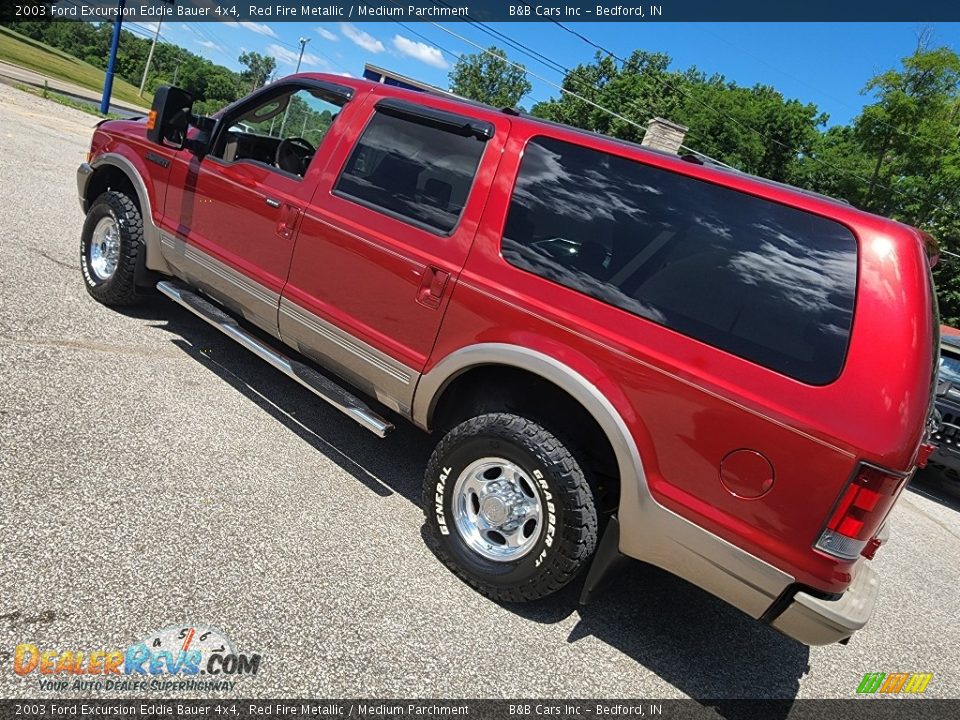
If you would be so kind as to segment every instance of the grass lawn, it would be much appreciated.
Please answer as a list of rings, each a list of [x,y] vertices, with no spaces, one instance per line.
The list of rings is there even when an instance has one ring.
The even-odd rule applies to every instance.
[[[0,60],[96,91],[102,92],[104,75],[103,71],[64,52],[19,34],[4,26],[0,26]],[[113,100],[141,107],[149,107],[153,96],[145,91],[143,99],[137,96],[138,88],[115,76],[112,94]]]
[[[46,92],[33,86],[30,86],[15,82],[14,87],[17,89],[68,107],[99,117],[104,117],[96,108],[67,96],[51,91]],[[107,113],[106,118],[111,119],[117,119],[122,117],[113,113]]]

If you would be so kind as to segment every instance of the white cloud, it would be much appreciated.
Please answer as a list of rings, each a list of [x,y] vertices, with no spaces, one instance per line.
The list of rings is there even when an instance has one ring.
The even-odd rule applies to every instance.
[[[216,43],[212,41],[208,40],[197,40],[196,42],[198,45],[208,49],[215,50],[223,52],[223,48],[222,48]]]
[[[286,48],[277,44],[271,44],[266,47],[266,53],[274,57],[278,62],[292,67],[296,67],[299,56],[299,51]],[[310,65],[324,68],[329,65],[324,59],[310,53],[305,52],[302,58],[301,69]]]
[[[340,27],[343,35],[362,48],[372,53],[380,53],[386,51],[383,43],[371,35],[365,32],[360,30],[355,26],[349,23],[342,23]]]
[[[314,28],[314,31],[324,39],[333,42],[337,42],[338,40],[337,36],[332,32],[321,26]]]
[[[402,54],[411,57],[434,67],[445,69],[449,68],[449,65],[444,58],[441,51],[437,48],[428,44],[411,40],[398,34],[393,37],[392,43],[395,49]]]
[[[131,23],[152,33],[156,32],[159,22],[137,22],[135,23]]]
[[[246,21],[245,22],[231,21],[223,21],[223,24],[229,27],[238,27],[247,29],[258,34],[277,39],[278,37],[274,30],[269,25]]]
[[[268,24],[260,24],[252,22],[241,22],[240,25],[258,34],[274,38],[278,37],[274,30]]]

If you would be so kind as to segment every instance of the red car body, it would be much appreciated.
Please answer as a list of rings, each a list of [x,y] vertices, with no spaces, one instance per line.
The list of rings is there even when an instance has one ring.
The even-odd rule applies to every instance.
[[[252,164],[227,164],[147,142],[143,121],[111,121],[98,126],[81,182],[81,200],[86,208],[106,181],[97,173],[122,171],[132,184],[153,233],[196,249],[348,335],[409,372],[414,387],[408,404],[386,396],[379,399],[428,430],[447,387],[469,370],[525,357],[522,369],[559,385],[590,412],[610,439],[620,477],[619,552],[668,568],[802,641],[815,644],[843,640],[867,621],[877,583],[863,556],[842,558],[815,547],[832,518],[852,502],[847,496],[863,468],[876,468],[888,484],[877,505],[860,516],[870,528],[864,555],[875,550],[887,512],[917,464],[931,406],[930,392],[937,344],[936,315],[927,251],[919,231],[814,194],[494,109],[338,76],[302,75],[351,89],[352,94],[301,180]],[[834,382],[806,383],[519,268],[503,259],[501,240],[518,172],[530,139],[544,136],[606,153],[827,218],[851,230],[858,244],[855,308],[843,370]],[[488,122],[496,129],[483,155],[458,226],[441,243],[433,233],[333,193],[334,183],[378,103],[388,97]],[[147,268],[183,278],[180,268],[148,238]],[[277,328],[264,328],[287,341],[298,334],[280,311]],[[346,363],[334,360],[331,367],[349,381],[359,380]],[[513,348],[498,359],[496,348]]]

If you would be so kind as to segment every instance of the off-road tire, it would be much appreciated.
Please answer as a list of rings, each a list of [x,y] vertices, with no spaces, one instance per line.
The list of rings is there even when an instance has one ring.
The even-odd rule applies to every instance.
[[[481,593],[499,602],[523,602],[541,599],[555,593],[574,579],[592,555],[597,543],[598,521],[593,494],[583,470],[569,450],[551,433],[533,420],[507,413],[490,413],[471,418],[452,429],[438,444],[429,461],[424,479],[423,504],[428,526],[435,539],[439,558],[461,578]],[[532,478],[539,472],[539,485],[534,485],[544,509],[539,538],[530,552],[514,561],[492,560],[485,558],[467,545],[457,528],[453,512],[453,490],[457,479],[467,466],[483,457],[499,457],[513,462]],[[551,529],[550,514],[555,518]]]
[[[90,207],[82,229],[80,248],[80,263],[85,286],[89,294],[100,303],[109,306],[127,306],[135,304],[143,298],[136,290],[136,269],[140,252],[144,252],[142,217],[134,202],[125,194],[115,191],[108,191],[101,194]],[[119,229],[120,241],[120,251],[116,269],[108,279],[102,280],[90,269],[90,245],[94,230],[101,219],[108,215],[112,216]]]

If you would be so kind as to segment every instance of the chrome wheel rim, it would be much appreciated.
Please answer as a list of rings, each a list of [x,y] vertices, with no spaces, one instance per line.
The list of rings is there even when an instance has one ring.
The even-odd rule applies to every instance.
[[[104,281],[112,277],[117,268],[120,252],[120,234],[119,229],[114,219],[108,216],[101,219],[95,227],[91,238],[89,250],[89,268],[97,280]]]
[[[487,457],[473,462],[460,474],[454,486],[452,500],[455,525],[460,536],[469,548],[488,560],[507,562],[518,560],[528,554],[535,546],[541,534],[543,515],[543,506],[535,483],[525,471],[515,464],[503,458]]]

